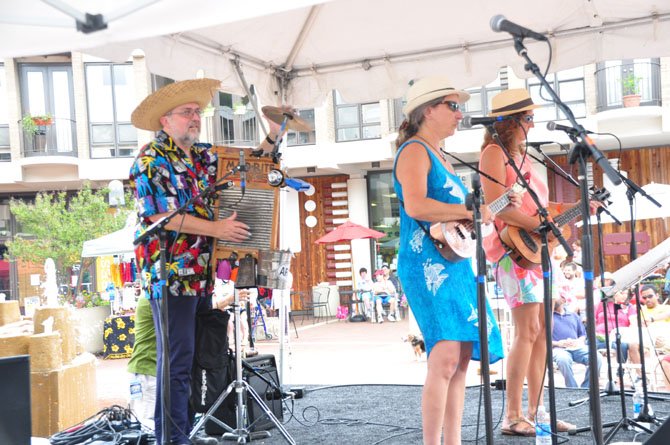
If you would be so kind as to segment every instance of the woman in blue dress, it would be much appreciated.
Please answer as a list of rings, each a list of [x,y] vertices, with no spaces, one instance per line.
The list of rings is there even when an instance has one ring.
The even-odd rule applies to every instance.
[[[439,146],[442,140],[453,135],[462,116],[459,106],[471,97],[467,92],[455,89],[445,77],[433,77],[417,81],[409,88],[404,112],[406,117],[399,130],[394,171],[394,187],[400,202],[400,244],[398,262],[398,272],[410,306],[422,332],[428,353],[427,374],[422,396],[423,444],[440,444],[440,436],[444,433],[444,444],[460,444],[466,373],[470,359],[480,360],[476,285],[471,262],[467,260],[454,263],[443,258],[426,232],[432,223],[471,219],[472,214],[464,204],[467,191]],[[489,307],[487,320],[490,359],[492,363],[503,357],[500,333]],[[482,222],[492,222],[492,216],[488,207],[482,206]]]

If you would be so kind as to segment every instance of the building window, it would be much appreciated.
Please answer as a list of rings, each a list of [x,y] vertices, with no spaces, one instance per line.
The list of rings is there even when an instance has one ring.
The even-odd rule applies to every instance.
[[[639,94],[641,98],[640,105],[653,106],[661,106],[660,60],[656,58],[646,58],[644,59],[631,59],[601,62],[597,64],[596,72],[597,94],[597,110],[601,111],[609,109],[619,108],[623,106],[623,96],[633,93]]]
[[[579,67],[573,69],[561,71],[557,73],[548,75],[547,80],[560,98],[570,109],[576,118],[581,118],[586,117],[586,109],[584,79],[584,71],[583,67]],[[556,105],[546,91],[542,90],[539,81],[535,79],[530,79],[527,84],[528,89],[535,104],[541,105],[541,107],[534,110],[535,118],[535,122],[542,122],[566,119],[565,115]]]
[[[310,145],[315,145],[315,118],[314,109],[304,109],[302,110],[298,110],[298,116],[305,121],[311,126],[312,130],[308,132],[302,132],[289,130],[287,134],[287,146]]]
[[[383,263],[396,264],[400,233],[400,224],[399,201],[394,190],[392,172],[388,171],[375,172],[368,172],[368,192],[370,227],[386,234],[386,236],[373,242],[373,252],[374,258],[373,262],[374,268],[380,268]]]
[[[0,65],[0,161],[11,161],[9,134],[9,122],[7,110],[6,79],[5,74],[5,69],[3,65]]]
[[[337,142],[371,139],[377,139],[381,137],[381,111],[379,102],[359,104],[349,104],[345,103],[338,92],[334,90],[335,114],[336,136]]]
[[[76,156],[76,123],[74,119],[74,92],[72,78],[72,67],[68,64],[19,64],[22,108],[22,116],[31,115],[43,115],[47,114],[52,116],[52,124],[46,126],[37,134],[31,134],[27,131],[23,131],[24,156],[46,156],[50,155],[67,156]]]
[[[259,142],[259,132],[256,114],[247,96],[242,97],[228,93],[219,92],[219,105],[215,111],[216,133],[215,138],[216,144],[251,147],[256,147]]]
[[[482,87],[467,89],[466,91],[470,93],[471,97],[463,106],[463,115],[478,116],[486,116],[490,111],[492,98],[501,91],[507,88],[507,73],[506,68],[500,71],[496,80]],[[459,122],[459,130],[465,130],[461,125]],[[474,128],[481,128],[479,125]]]
[[[134,105],[134,92],[133,69],[131,64],[90,63],[85,66],[89,120],[89,134],[92,158],[125,157],[133,156],[137,148],[137,132],[130,122],[130,118]]]

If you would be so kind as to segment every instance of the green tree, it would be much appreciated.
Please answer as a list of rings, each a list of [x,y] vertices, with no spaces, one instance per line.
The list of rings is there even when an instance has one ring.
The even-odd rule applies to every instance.
[[[48,258],[53,258],[60,276],[68,276],[67,271],[75,264],[79,262],[84,242],[118,230],[124,226],[125,220],[134,201],[127,196],[126,207],[112,213],[107,202],[108,189],[92,190],[89,184],[85,184],[82,190],[70,196],[65,192],[38,193],[33,204],[14,199],[10,200],[10,209],[21,229],[22,234],[7,243],[8,255],[17,259],[41,264]]]

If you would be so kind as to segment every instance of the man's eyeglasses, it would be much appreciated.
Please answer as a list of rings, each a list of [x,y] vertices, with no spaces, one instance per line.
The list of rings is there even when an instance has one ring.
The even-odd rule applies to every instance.
[[[187,119],[191,119],[197,114],[199,117],[202,116],[203,111],[200,109],[183,109],[185,110],[178,111],[174,111],[166,113],[166,116],[173,115],[179,115]]]
[[[534,115],[523,115],[520,119],[527,123],[531,123],[534,122]]]
[[[654,295],[642,295],[641,293],[640,298],[642,300],[650,299],[654,297]]]
[[[461,108],[460,104],[456,102],[447,100],[442,102],[439,104],[444,104],[448,106],[451,111],[456,112],[460,110]]]

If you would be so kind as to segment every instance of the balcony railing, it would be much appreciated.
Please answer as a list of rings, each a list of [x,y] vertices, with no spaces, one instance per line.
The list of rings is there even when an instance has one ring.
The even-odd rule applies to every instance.
[[[635,78],[638,88],[638,93],[641,97],[641,101],[640,105],[647,106],[661,106],[661,98],[660,64],[657,60],[650,62],[611,66],[597,69],[595,73],[597,86],[597,109],[599,112],[609,109],[619,108],[623,107],[623,97],[625,92],[624,85],[624,80],[630,76]]]
[[[38,130],[35,134],[31,134],[23,130],[23,157],[48,156],[77,156],[76,133],[76,120],[55,117],[51,125],[43,126],[39,126]]]
[[[220,145],[243,147],[256,147],[259,143],[259,131],[255,111],[247,111],[243,114],[236,114],[230,107],[224,106],[216,108],[213,121],[215,128],[215,144]]]

